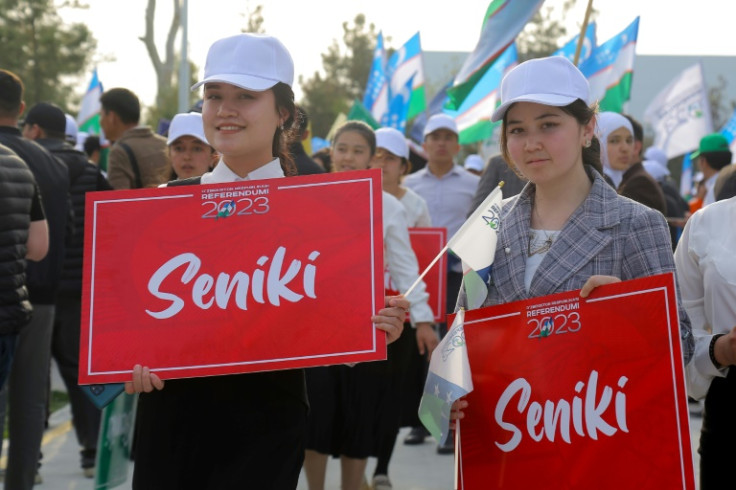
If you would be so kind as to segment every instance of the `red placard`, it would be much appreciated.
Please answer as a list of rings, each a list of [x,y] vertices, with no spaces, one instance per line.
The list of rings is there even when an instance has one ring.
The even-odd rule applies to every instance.
[[[412,247],[417,259],[419,273],[423,272],[445,246],[447,239],[447,233],[446,228],[436,227],[417,227],[408,229]],[[428,302],[434,314],[434,322],[444,322],[446,314],[446,257],[444,253],[436,264],[430,269],[423,279],[429,296]],[[401,294],[405,291],[397,291],[391,280],[388,267],[385,268],[385,285],[386,295],[391,296]]]
[[[191,377],[386,359],[385,335],[374,330],[370,316],[383,307],[381,170],[221,184],[87,194],[84,279],[80,371],[80,384],[128,381],[134,363],[146,365],[164,379]]]
[[[575,291],[466,312],[464,328],[475,390],[467,396],[469,406],[461,423],[458,465],[458,487],[466,490],[550,488],[567,489],[695,489],[683,366],[673,274],[666,274],[597,288],[586,301]]]

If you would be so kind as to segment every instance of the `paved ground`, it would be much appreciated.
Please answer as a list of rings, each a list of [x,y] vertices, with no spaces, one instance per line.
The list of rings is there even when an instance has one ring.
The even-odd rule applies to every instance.
[[[84,478],[79,466],[78,447],[74,433],[71,428],[69,407],[65,407],[54,414],[51,420],[51,428],[47,431],[43,448],[44,457],[41,472],[44,482],[36,488],[48,490],[84,490],[93,488],[92,480]],[[399,437],[390,471],[394,488],[398,490],[447,490],[453,488],[453,456],[436,455],[436,445],[429,439],[421,446],[406,446],[401,443],[407,430],[403,430]],[[330,460],[328,467],[327,489],[339,489],[339,460]],[[693,442],[697,473],[697,455],[695,451],[700,427],[700,417],[691,417],[691,435]],[[308,490],[303,474],[299,483],[298,490]],[[368,466],[368,474],[372,474],[376,460],[370,460]],[[130,476],[127,483],[116,488],[123,490],[131,489]],[[57,387],[59,382],[57,377],[52,383]],[[129,476],[133,473],[131,463]]]

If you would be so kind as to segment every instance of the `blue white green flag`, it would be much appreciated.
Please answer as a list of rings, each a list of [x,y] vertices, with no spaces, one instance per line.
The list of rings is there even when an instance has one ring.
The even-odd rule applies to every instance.
[[[88,87],[82,99],[80,110],[77,116],[78,131],[90,134],[100,134],[101,132],[99,117],[101,106],[99,99],[103,92],[103,88],[98,78],[96,67],[93,71],[92,77]]]
[[[389,58],[386,67],[386,73],[389,80],[388,100],[390,106],[395,96],[404,90],[408,81],[412,79],[411,90],[411,97],[406,118],[410,119],[426,109],[425,85],[420,35],[419,31]]]

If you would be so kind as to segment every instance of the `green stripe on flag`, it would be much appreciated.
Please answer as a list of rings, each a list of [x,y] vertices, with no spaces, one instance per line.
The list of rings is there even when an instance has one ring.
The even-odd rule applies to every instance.
[[[491,137],[495,128],[501,122],[493,123],[488,120],[482,120],[461,130],[459,136],[459,144],[468,144],[486,140]]]
[[[445,401],[425,392],[421,400],[419,411],[419,418],[425,427],[435,439],[439,441],[441,439],[442,431],[440,420],[436,420],[432,415],[442,413],[443,408],[447,405]]]
[[[633,72],[627,71],[621,78],[616,85],[607,88],[605,95],[600,102],[600,111],[609,111],[619,113],[623,112],[624,103],[630,100],[631,87],[633,78]]]
[[[413,89],[411,95],[410,103],[407,116],[407,121],[413,118],[426,110],[426,104],[425,87],[426,86],[422,85]]]

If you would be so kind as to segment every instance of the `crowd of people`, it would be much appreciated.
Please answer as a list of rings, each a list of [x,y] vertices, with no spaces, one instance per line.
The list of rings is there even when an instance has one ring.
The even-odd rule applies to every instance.
[[[41,442],[47,418],[50,361],[55,359],[68,392],[84,475],[94,476],[101,412],[78,387],[85,202],[85,193],[94,191],[221,183],[381,168],[384,254],[389,279],[397,291],[405,292],[421,273],[409,240],[409,227],[444,227],[451,237],[496,185],[504,180],[501,228],[485,306],[578,289],[583,297],[601,285],[667,272],[676,272],[681,339],[690,397],[706,399],[701,440],[701,488],[717,488],[727,477],[736,396],[729,367],[736,363],[736,274],[732,248],[736,241],[736,179],[728,141],[719,134],[706,135],[692,156],[703,177],[695,203],[685,201],[672,181],[666,155],[654,146],[643,151],[643,126],[629,115],[598,111],[584,76],[562,56],[528,60],[505,75],[493,121],[501,121],[500,153],[487,160],[473,153],[459,166],[459,130],[452,116],[431,115],[422,134],[423,169],[412,170],[412,149],[400,131],[349,121],[336,130],[330,148],[308,156],[302,143],[308,136],[308,114],[293,101],[294,65],[288,50],[275,37],[241,34],[216,41],[208,52],[203,79],[191,88],[203,91],[202,111],[176,114],[163,137],[141,123],[141,105],[135,94],[122,87],[101,94],[100,123],[110,145],[105,172],[99,167],[100,140],[90,135],[77,150],[74,121],[53,103],[41,102],[25,111],[22,81],[14,73],[0,69],[0,386],[0,421],[7,417],[9,440],[5,488],[26,489],[41,481]],[[392,489],[389,467],[400,427],[411,427],[403,444],[421,444],[428,434],[416,416],[430,356],[448,327],[433,318],[466,306],[461,262],[450,254],[445,271],[447,312],[432,312],[423,282],[406,297],[386,297],[385,306],[370,319],[389,342],[387,361],[248,374],[162,381],[148,366],[135,365],[125,391],[140,394],[136,420],[133,488],[295,488],[303,470],[311,490],[323,490],[329,457],[339,458],[343,490]],[[453,417],[462,419],[467,401],[456,402]],[[369,478],[366,474],[368,457],[378,460]],[[436,451],[453,454],[453,439]]]

